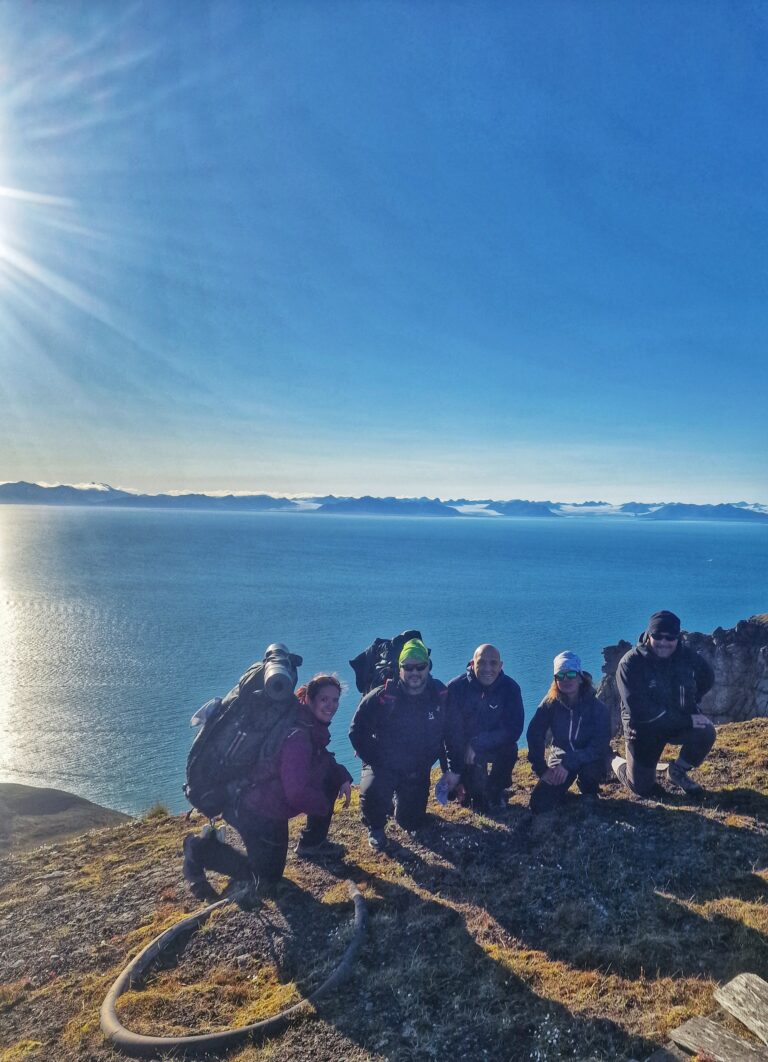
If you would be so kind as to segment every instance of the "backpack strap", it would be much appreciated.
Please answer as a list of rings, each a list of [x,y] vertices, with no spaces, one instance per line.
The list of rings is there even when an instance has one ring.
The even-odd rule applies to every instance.
[[[379,695],[378,701],[380,705],[392,706],[397,699],[395,690],[398,680],[392,679],[387,679]]]

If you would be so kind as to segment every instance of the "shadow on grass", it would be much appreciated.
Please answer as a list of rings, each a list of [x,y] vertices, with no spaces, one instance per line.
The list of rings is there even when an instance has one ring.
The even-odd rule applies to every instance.
[[[447,1056],[506,1059],[579,1057],[583,1059],[645,1057],[657,1046],[642,1037],[630,1035],[614,1021],[581,1017],[540,994],[482,947],[468,931],[463,914],[437,896],[426,898],[405,885],[368,875],[366,894],[370,918],[369,941],[359,961],[353,989],[320,1004],[320,1016],[366,1050],[389,1059],[428,1059]],[[416,863],[423,868],[427,863],[417,855]]]
[[[681,806],[652,805],[640,801],[605,800],[590,812],[575,800],[556,814],[534,817],[523,811],[511,820],[509,832],[478,824],[453,823],[442,831],[434,850],[454,868],[430,867],[423,870],[425,885],[458,901],[481,905],[509,933],[527,947],[545,951],[549,957],[577,967],[615,972],[630,979],[639,976],[712,977],[721,982],[747,969],[768,976],[768,937],[750,924],[764,909],[766,886],[752,871],[766,866],[766,838],[764,832],[738,825],[726,825]],[[715,902],[715,908],[699,914],[694,905]],[[750,904],[760,905],[756,912],[739,906]]]
[[[702,801],[704,806],[740,814],[750,815],[758,818],[764,823],[768,823],[768,796],[753,789],[743,788],[730,788],[732,789],[711,790],[707,791]]]

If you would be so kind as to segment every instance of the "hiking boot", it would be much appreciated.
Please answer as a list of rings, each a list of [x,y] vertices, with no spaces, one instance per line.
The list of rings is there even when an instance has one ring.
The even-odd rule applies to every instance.
[[[499,793],[487,793],[487,814],[492,815],[496,815],[504,812],[508,810],[509,805],[505,794],[503,792]]]
[[[186,882],[193,897],[207,904],[216,902],[221,898],[220,894],[216,891],[204,875],[200,880]]]
[[[686,793],[696,794],[700,794],[704,792],[704,788],[697,782],[693,779],[689,777],[688,771],[676,763],[670,763],[668,769],[667,776],[668,780],[672,785]]]
[[[388,841],[384,829],[369,829],[368,834],[368,843],[371,849],[377,852],[385,852],[388,847]]]
[[[636,792],[629,783],[627,777],[627,763],[624,758],[617,756],[612,759],[612,768],[615,775],[618,780],[623,783],[630,792],[642,799],[648,800],[652,802],[661,802],[664,798],[665,792],[661,786],[656,782],[647,793],[641,794]]]
[[[222,893],[222,897],[232,900],[240,910],[248,912],[257,908],[264,899],[273,895],[276,887],[276,882],[259,881],[254,878],[246,879],[236,879],[232,878]]]
[[[345,850],[343,846],[325,839],[315,844],[309,844],[300,839],[294,850],[296,855],[301,858],[311,859],[328,857],[329,858],[333,857],[337,858],[341,857]]]
[[[196,833],[190,833],[183,840],[183,855],[182,874],[194,898],[209,903],[217,901],[220,897],[206,877],[200,854],[201,839]]]

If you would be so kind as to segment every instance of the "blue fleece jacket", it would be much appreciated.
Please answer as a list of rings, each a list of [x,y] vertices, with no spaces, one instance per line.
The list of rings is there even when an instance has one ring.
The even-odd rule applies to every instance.
[[[513,679],[501,671],[492,684],[486,687],[478,681],[470,662],[465,674],[453,679],[448,685],[448,712],[457,722],[463,735],[465,748],[469,744],[480,758],[505,745],[516,745],[524,726],[524,711],[520,687]]]
[[[571,707],[558,700],[551,701],[546,699],[540,704],[527,730],[529,760],[536,774],[540,777],[553,763],[559,763],[570,772],[576,772],[587,763],[600,761],[607,756],[610,737],[610,722],[608,709],[593,693],[589,693]],[[545,754],[546,737],[548,731],[552,734],[552,748],[548,758]]]

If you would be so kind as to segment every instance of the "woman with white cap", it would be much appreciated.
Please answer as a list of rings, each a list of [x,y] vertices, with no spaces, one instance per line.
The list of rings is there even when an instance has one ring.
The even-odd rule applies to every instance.
[[[551,685],[528,727],[527,735],[529,760],[539,780],[531,795],[530,806],[533,812],[551,811],[560,805],[574,780],[584,795],[599,796],[599,783],[605,779],[607,757],[609,752],[610,724],[608,708],[596,697],[590,674],[583,670],[580,658],[572,651],[564,651],[554,659],[554,677]],[[547,735],[551,735],[551,744],[547,745]]]

